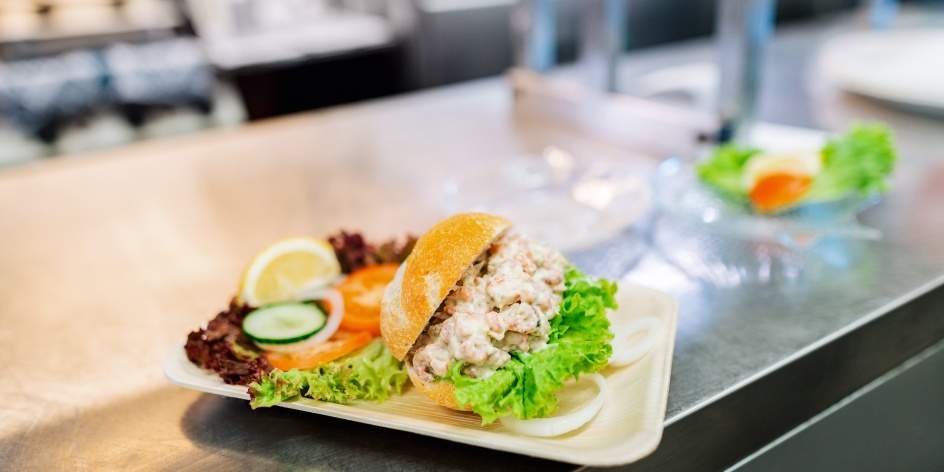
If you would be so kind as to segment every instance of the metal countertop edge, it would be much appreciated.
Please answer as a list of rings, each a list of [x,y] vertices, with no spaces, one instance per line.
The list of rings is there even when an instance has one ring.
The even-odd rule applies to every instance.
[[[944,338],[944,317],[922,316],[922,308],[939,306],[944,314],[944,274],[873,311],[857,320],[666,421],[662,444],[652,456],[617,469],[634,471],[645,470],[722,470],[731,466],[834,405]],[[911,338],[888,328],[889,324],[899,328],[909,328],[903,321],[922,321],[933,326],[928,329],[913,322]],[[595,468],[584,466],[574,470],[591,470]],[[887,336],[888,332],[896,332],[899,336]],[[809,387],[797,392],[796,387]],[[871,338],[873,344],[864,348]]]
[[[668,427],[681,420],[709,406],[724,397],[766,376],[820,348],[886,314],[926,294],[939,287],[944,286],[944,273],[942,275],[919,287],[899,298],[873,311],[867,315],[844,327],[828,335],[787,357],[735,384],[665,421],[664,426]]]
[[[913,368],[944,350],[944,340],[942,340],[913,357],[907,360],[899,366],[894,368],[810,419],[734,464],[729,470],[733,471],[792,439],[825,419],[830,415],[839,411],[891,381],[903,373]]]

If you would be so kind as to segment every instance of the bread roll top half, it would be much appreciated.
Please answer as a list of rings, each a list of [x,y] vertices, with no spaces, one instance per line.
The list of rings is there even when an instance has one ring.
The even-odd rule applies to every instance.
[[[382,336],[392,354],[401,361],[405,359],[410,349],[423,331],[430,319],[465,271],[484,250],[512,225],[511,221],[498,216],[481,213],[460,213],[445,219],[435,225],[419,238],[411,254],[401,266],[394,279],[386,288],[381,306],[380,325]]]

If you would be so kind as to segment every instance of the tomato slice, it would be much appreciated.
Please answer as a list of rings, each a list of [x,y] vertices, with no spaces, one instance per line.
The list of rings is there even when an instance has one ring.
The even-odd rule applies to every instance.
[[[393,280],[400,265],[391,263],[368,266],[351,273],[344,282],[335,287],[341,294],[345,302],[344,315],[340,325],[341,329],[356,331],[369,331],[376,336],[380,336],[380,328],[379,317],[382,299],[385,288]]]
[[[266,352],[266,356],[273,367],[286,371],[296,368],[300,370],[309,369],[342,357],[367,344],[373,339],[373,335],[368,331],[352,332],[339,330],[327,341],[305,350],[293,353],[284,353]]]
[[[765,176],[759,179],[749,193],[750,198],[756,208],[762,211],[769,211],[784,207],[796,202],[808,191],[812,181],[811,177],[802,175],[783,173],[778,173]]]

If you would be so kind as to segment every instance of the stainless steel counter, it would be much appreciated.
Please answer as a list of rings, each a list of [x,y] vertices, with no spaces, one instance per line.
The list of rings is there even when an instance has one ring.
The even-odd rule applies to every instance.
[[[510,94],[501,79],[488,80],[260,123],[236,129],[132,146],[96,155],[7,170],[0,174],[0,412],[0,469],[189,469],[459,470],[484,469],[569,470],[575,466],[538,460],[276,408],[252,412],[244,402],[185,390],[168,384],[160,372],[161,360],[194,328],[223,308],[235,289],[241,267],[256,249],[286,234],[325,235],[340,228],[362,230],[375,239],[423,230],[442,216],[438,203],[442,181],[455,172],[554,144],[579,152],[618,155],[647,172],[657,162],[552,125],[513,118]],[[800,32],[799,36],[786,34],[774,45],[785,54],[770,64],[772,78],[787,81],[768,89],[761,115],[768,120],[841,131],[855,117],[884,119],[896,130],[903,155],[890,196],[861,216],[863,222],[884,232],[881,241],[837,243],[799,274],[764,283],[717,284],[689,278],[650,247],[625,278],[674,293],[681,305],[665,435],[657,453],[630,469],[716,469],[728,466],[944,337],[944,122],[901,113],[827,87],[807,67],[814,43],[822,38]],[[786,80],[802,68],[804,81]],[[780,96],[802,97],[804,107]]]
[[[841,16],[810,23],[782,27],[770,48],[758,114],[763,121],[841,132],[856,120],[881,120],[891,125],[897,136],[902,158],[893,180],[894,190],[881,204],[862,213],[860,221],[883,232],[881,241],[836,241],[822,244],[797,276],[782,274],[765,283],[717,278],[710,282],[692,279],[668,264],[658,251],[650,252],[627,276],[677,295],[681,308],[665,435],[659,451],[628,470],[714,470],[725,468],[783,434],[944,337],[944,191],[944,121],[903,113],[868,99],[840,92],[823,79],[815,59],[819,44],[849,28],[853,19]],[[710,43],[695,41],[670,48],[652,50],[623,60],[624,76],[633,77],[657,67],[670,67],[681,63],[713,60]],[[909,14],[904,21],[920,22],[922,17]]]

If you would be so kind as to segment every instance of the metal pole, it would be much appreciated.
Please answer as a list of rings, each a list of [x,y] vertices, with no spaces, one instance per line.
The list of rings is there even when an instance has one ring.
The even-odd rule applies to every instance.
[[[886,30],[892,28],[898,14],[899,6],[898,0],[868,0],[869,16],[869,24],[872,29],[881,30]]]
[[[545,72],[553,68],[556,62],[556,33],[554,0],[519,0],[516,5],[512,20],[512,25],[516,42],[515,47],[515,60],[517,66],[537,72]]]
[[[721,0],[716,19],[720,71],[721,75],[718,107],[722,125],[718,139],[723,142],[729,140],[744,141],[755,119],[756,103],[765,48],[773,29],[775,8],[775,0]]]
[[[615,92],[617,88],[617,65],[625,33],[625,0],[581,0],[581,38],[579,63],[586,76],[587,84],[590,90],[601,92]]]

